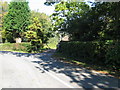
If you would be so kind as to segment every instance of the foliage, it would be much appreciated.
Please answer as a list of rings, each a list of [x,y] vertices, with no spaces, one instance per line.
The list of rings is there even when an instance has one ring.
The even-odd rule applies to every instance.
[[[49,17],[50,16],[48,16],[44,13],[40,13],[35,11],[31,11],[31,20],[33,20],[33,18],[38,18],[38,20],[41,25],[41,27],[43,35],[38,35],[41,37],[43,43],[47,43],[48,39],[51,37],[53,37],[53,33],[52,28],[53,27],[51,23],[51,21]],[[37,33],[39,34],[39,32]]]
[[[65,2],[61,2],[57,4],[56,3],[55,9],[55,13],[53,13],[52,18],[54,20],[53,25],[55,25],[54,31],[55,30],[56,30],[60,32],[66,32],[70,34],[70,39],[76,41],[87,41],[102,40],[102,41],[106,40],[110,40],[114,39],[115,40],[119,40],[120,38],[119,34],[120,30],[119,31],[120,23],[120,13],[119,15],[120,7],[120,2],[103,2],[93,3],[93,7],[89,7],[86,3],[82,2],[73,2],[67,1]]]
[[[119,28],[120,24],[119,26],[120,18],[120,14],[118,13],[120,10],[117,8],[120,8],[120,2],[105,2],[101,3],[95,3],[95,7],[93,7],[91,11],[93,18],[95,22],[92,24],[93,28],[91,29],[95,29],[98,25],[99,27],[98,26],[97,30],[99,29],[98,35],[99,33],[99,39],[102,40],[119,40],[120,38],[119,33],[120,35],[119,30],[120,32]],[[97,18],[94,18],[95,17]]]
[[[5,16],[8,11],[8,3],[4,1],[0,1],[0,32],[2,29],[3,20],[4,14]]]
[[[120,50],[119,52],[120,46],[119,48],[120,43],[115,42],[117,41],[111,42],[106,42],[108,41],[102,42],[85,42],[74,41],[70,42],[62,42],[60,43],[58,49],[57,47],[57,52],[62,53],[62,54],[67,56],[74,57],[76,59],[81,60],[85,60],[82,62],[95,63],[100,65],[104,65],[108,64],[106,65],[112,68],[112,69],[116,69],[116,70],[120,69],[118,65],[120,64],[119,60],[119,56],[120,52],[119,54]]]
[[[41,38],[37,35],[38,33],[43,34],[42,31],[43,33],[41,26],[41,25],[37,17],[36,17],[32,19],[32,22],[28,27],[29,30],[28,31],[24,33],[26,37],[28,40],[29,41],[33,40],[31,39],[36,39]]]
[[[8,12],[7,16],[6,14],[4,18],[3,26],[6,32],[6,38],[9,42],[13,42],[15,38],[22,37],[23,34],[21,34],[25,31],[27,31],[27,28],[29,24],[29,20],[30,12],[28,4],[29,3],[24,0],[24,3],[23,0],[19,0],[19,2],[10,2]]]
[[[24,33],[26,38],[28,39],[26,40],[31,42],[31,44],[28,48],[29,53],[30,52],[35,52],[33,51],[38,52],[43,48],[43,45],[47,43],[49,39],[52,35],[52,28],[51,30],[52,27],[51,22],[49,18],[46,14],[37,12],[36,11],[32,11],[31,14],[31,23],[28,27],[29,30],[28,31]]]
[[[90,28],[88,24],[89,24],[89,21],[86,19],[84,18],[87,17],[86,12],[89,12],[90,8],[89,10],[90,7],[86,4],[83,2],[73,2],[67,1],[69,2],[62,2],[56,5],[55,9],[55,13],[53,13],[52,17],[54,21],[53,25],[55,25],[54,31],[55,30],[57,30],[61,32],[61,31],[69,33],[72,38],[71,39],[78,40],[82,40],[83,36],[85,40],[86,35],[87,36],[86,34],[88,33],[89,29]],[[75,36],[75,39],[74,38]]]
[[[120,2],[99,2],[93,3],[93,5],[94,6],[90,7],[85,3],[81,2],[72,2],[66,1],[68,2],[61,2],[57,4],[56,3],[55,12],[52,16],[53,20],[54,20],[53,24],[55,25],[55,28],[53,28],[59,32],[61,32],[68,33],[70,37],[70,42],[62,42],[57,50],[61,53],[65,55],[73,57],[79,59],[83,59],[88,62],[90,63],[94,63],[98,64],[105,65],[114,69],[119,70],[119,64],[120,64],[119,60],[119,56],[120,50],[119,52],[120,46],[119,48],[120,32],[120,12]]]
[[[2,35],[4,31],[2,27],[3,27],[3,17],[7,14],[8,10],[8,3],[5,1],[0,1],[0,43],[3,42],[5,42],[5,35]]]
[[[58,42],[59,38],[58,36],[54,36],[56,37],[49,38],[48,42],[47,43],[44,47],[45,48],[56,49],[57,47]]]
[[[1,30],[0,32],[1,36],[0,38],[2,43],[3,42],[4,44],[6,36],[5,34],[5,30]]]
[[[27,51],[30,52],[40,52],[40,51],[43,47],[43,45],[41,39],[32,39],[29,46],[27,47]]]
[[[42,27],[40,22],[39,21],[37,17],[33,18],[32,22],[33,23],[28,26],[29,30],[30,31],[25,32],[25,36],[28,40],[29,42],[30,40],[31,45],[30,43],[30,47],[29,45],[27,49],[28,49],[28,53],[29,52],[35,51],[36,52],[40,50],[40,47],[41,49],[43,45],[42,44],[42,40],[41,39],[42,37],[40,36],[43,36],[43,32],[41,27]]]
[[[29,39],[26,41],[31,41],[31,40],[36,38],[37,37],[37,33],[34,31],[28,31],[24,33],[26,38]]]
[[[108,65],[109,67],[113,67],[115,69],[119,69],[120,70],[119,66],[120,64],[120,42],[115,42],[117,43],[111,43],[111,46],[110,44],[108,50],[107,48],[106,59],[106,63],[105,61],[106,65]]]
[[[33,47],[31,46],[31,42],[27,42],[17,43],[4,43],[0,44],[0,51],[15,51],[28,53],[32,52],[33,53],[37,53],[45,50],[49,48],[52,49],[56,49],[57,41],[57,39],[55,38],[53,38],[49,40],[47,44],[49,45],[44,44],[44,46],[40,47],[39,51],[34,51],[30,48],[36,49],[36,46],[35,48],[36,45],[35,46],[33,45]],[[38,43],[34,43],[34,42],[33,40],[33,44],[37,44],[38,45],[40,45],[39,41]]]
[[[84,58],[92,56],[93,55],[89,55],[89,53],[92,54],[93,53],[93,49],[95,48],[93,48],[91,43],[89,43],[83,42],[85,43],[77,42],[60,42],[60,44],[58,48],[58,52],[66,54],[69,56],[79,58]]]

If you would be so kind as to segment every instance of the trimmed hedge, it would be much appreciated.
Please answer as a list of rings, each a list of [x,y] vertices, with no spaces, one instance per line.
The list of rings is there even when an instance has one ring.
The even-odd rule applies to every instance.
[[[62,53],[62,54],[67,56],[72,57],[79,60],[84,60],[85,62],[94,63],[102,65],[106,65],[110,67],[115,69],[119,69],[120,61],[120,42],[112,42],[108,41],[96,42],[81,42],[77,41],[63,42],[64,41],[60,42],[58,49],[57,47],[57,52]]]

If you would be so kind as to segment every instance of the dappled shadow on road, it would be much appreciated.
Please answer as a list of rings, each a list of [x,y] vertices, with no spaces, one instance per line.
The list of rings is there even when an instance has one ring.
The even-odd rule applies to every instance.
[[[10,54],[14,55],[18,57],[24,56],[27,57],[37,55],[41,55],[41,53],[22,53],[18,52],[6,51],[0,51],[0,54]],[[46,50],[44,53],[49,52],[54,52],[56,50],[52,49],[50,50]],[[42,54],[43,54],[43,53],[42,53]]]
[[[51,57],[52,54],[50,53],[45,53],[41,56],[36,58],[38,58],[42,60],[42,62],[39,62],[33,61],[33,63],[37,63],[40,64],[41,67],[45,69],[44,70],[48,71],[52,71],[51,70],[57,73],[61,73],[64,74],[70,78],[72,80],[69,82],[74,83],[74,82],[76,83],[80,86],[84,87],[84,88],[88,87],[86,88],[94,88],[94,86],[96,86],[100,88],[109,88],[118,87],[118,79],[114,78],[110,76],[107,76],[103,74],[97,73],[95,73],[89,70],[84,69],[86,68],[81,68],[77,66],[75,66],[71,64],[56,60],[52,58]]]
[[[17,55],[15,56],[19,57],[23,56],[28,57],[32,55],[33,55],[35,54],[25,53],[14,52],[8,51],[0,51],[0,54],[8,54]]]
[[[34,63],[39,64],[41,68],[42,68],[46,71],[52,71],[56,73],[64,74],[66,76],[70,78],[70,83],[77,83],[78,85],[83,87],[84,88],[95,88],[95,86],[99,87],[100,88],[118,88],[119,83],[118,79],[114,78],[110,76],[107,76],[103,74],[99,73],[95,73],[89,70],[84,69],[86,68],[80,68],[82,67],[75,66],[72,64],[67,63],[60,61],[56,60],[51,57],[52,53],[50,51],[42,53],[36,54],[22,53],[8,52],[4,51],[0,51],[1,54],[12,54],[17,56],[18,57],[24,56],[27,57],[34,56],[34,58],[38,58],[30,62]],[[43,71],[38,67],[35,67],[38,69],[42,71],[42,73],[47,73]]]

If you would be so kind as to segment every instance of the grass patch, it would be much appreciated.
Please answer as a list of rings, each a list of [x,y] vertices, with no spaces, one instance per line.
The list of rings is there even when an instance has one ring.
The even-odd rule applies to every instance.
[[[24,42],[20,43],[4,43],[0,44],[0,51],[10,51],[15,52],[28,53],[27,47],[30,45],[30,42]],[[42,52],[49,49],[56,49],[57,43],[58,45],[58,38],[54,37],[54,38],[49,39],[48,43],[43,46],[45,47],[42,48],[40,52]]]
[[[52,57],[58,60],[61,60],[68,63],[73,64],[78,66],[83,67],[87,69],[96,71],[100,73],[106,74],[107,75],[111,75],[115,77],[120,79],[120,72],[113,70],[104,66],[96,65],[98,64],[93,64],[85,62],[82,60],[75,59],[74,57],[69,57],[64,55],[60,53],[55,53]]]
[[[0,51],[11,51],[15,52],[28,53],[27,47],[30,46],[30,42],[24,42],[20,43],[4,43],[0,44]],[[49,49],[56,49],[56,47],[58,43],[58,37],[54,37],[49,39],[47,44],[44,44],[44,47],[39,51],[42,52]]]
[[[58,43],[58,37],[52,37],[54,38],[50,38],[47,44],[47,45],[44,46],[44,48],[56,49],[58,47],[56,47]]]
[[[29,53],[27,49],[30,44],[30,42],[23,42],[21,43],[6,43],[0,44],[0,51],[9,51],[16,52],[25,53]],[[41,49],[40,52],[37,53],[44,52],[42,51],[49,50],[45,47]],[[30,53],[34,53],[36,52],[32,52]]]
[[[0,51],[14,51],[18,52],[27,53],[26,48],[27,50],[27,46],[31,43],[27,42],[24,42],[20,43],[6,43],[0,44]]]

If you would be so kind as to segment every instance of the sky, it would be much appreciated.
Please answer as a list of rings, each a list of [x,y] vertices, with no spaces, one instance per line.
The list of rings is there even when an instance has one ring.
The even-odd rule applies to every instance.
[[[54,6],[48,6],[44,5],[44,2],[47,0],[26,0],[29,2],[29,6],[31,10],[36,10],[37,11],[38,9],[38,12],[42,12],[48,14],[46,15],[51,15],[54,11]],[[6,1],[9,2],[13,0],[1,0],[4,1]]]
[[[47,14],[47,15],[51,15],[54,11],[54,6],[48,6],[44,5],[44,2],[47,0],[27,0],[29,1],[29,5],[31,10],[37,10],[37,8],[39,12],[43,12]]]
[[[44,2],[46,2],[46,0],[26,0],[29,2],[29,6],[31,10],[37,10],[35,11],[46,13],[47,15],[51,15],[54,11],[54,6],[48,6],[44,5]],[[13,0],[1,0],[4,1],[6,1],[9,2]],[[95,1],[93,0],[89,0],[90,1]],[[88,1],[86,0],[84,0],[86,1]]]

